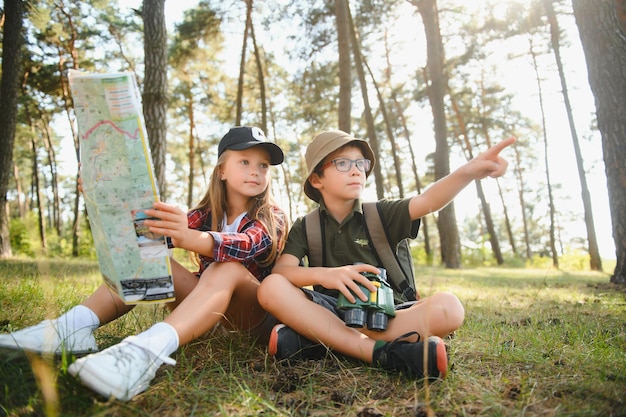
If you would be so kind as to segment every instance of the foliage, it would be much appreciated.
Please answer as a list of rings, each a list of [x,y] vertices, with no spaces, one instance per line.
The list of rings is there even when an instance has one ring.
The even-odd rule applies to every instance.
[[[35,257],[35,251],[33,248],[33,241],[30,235],[34,228],[27,226],[26,222],[19,218],[11,218],[9,233],[10,231],[11,245],[12,251],[17,255],[24,255],[30,257]],[[39,242],[39,239],[35,237],[35,242]]]
[[[509,173],[497,181],[483,181],[500,243],[509,240],[517,247],[515,254],[506,253],[508,265],[525,265],[517,257],[528,252],[528,265],[541,265],[549,244],[548,191],[555,192],[557,207],[556,232],[567,253],[588,247],[573,226],[581,221],[578,198],[556,181],[547,189],[540,149],[542,130],[533,115],[538,106],[534,84],[525,97],[516,87],[528,74],[528,44],[540,51],[538,73],[549,92],[554,71],[546,21],[538,2],[464,2],[440,0],[438,4],[445,50],[448,91],[446,107],[452,165],[457,166],[503,136],[516,135],[519,141],[504,155],[510,162]],[[43,0],[30,9],[25,23],[27,40],[24,53],[22,88],[11,178],[7,197],[12,218],[18,216],[41,195],[42,213],[38,213],[45,224],[50,256],[95,256],[81,206],[74,205],[76,136],[66,121],[74,120],[63,72],[69,67],[98,72],[132,70],[143,85],[141,12],[116,2],[97,1],[55,2]],[[311,208],[300,187],[306,174],[302,154],[314,133],[337,125],[337,44],[333,1],[285,2],[255,2],[252,14],[270,110],[267,136],[281,145],[286,153],[285,163],[274,172],[272,185],[278,201],[294,219]],[[188,8],[169,34],[168,183],[168,201],[191,207],[204,192],[213,163],[217,141],[233,121],[239,49],[234,47],[243,37],[245,4],[203,0]],[[404,195],[415,193],[418,176],[423,186],[433,181],[431,117],[426,90],[429,72],[424,70],[421,20],[410,2],[370,0],[349,3],[364,57],[372,69],[367,83],[378,83],[382,103],[373,100],[376,136],[382,138],[378,163],[383,169],[386,198],[399,197],[399,182],[392,172],[393,152],[403,153],[400,162]],[[462,206],[469,218],[460,223],[464,266],[493,265],[488,236],[485,232],[483,209],[473,203]],[[261,121],[260,90],[250,40],[246,54],[243,123],[257,124]],[[11,237],[19,255],[33,256],[42,252],[34,223],[18,224]],[[361,97],[353,91],[353,135],[365,136]],[[559,20],[573,26],[569,6],[559,1]],[[438,264],[440,256],[420,250],[420,264]],[[431,222],[429,242],[436,252],[439,241],[435,222]],[[77,249],[70,223],[76,213],[80,219]],[[61,213],[60,237],[51,231],[55,211]],[[566,149],[555,144],[558,162],[565,162]],[[381,115],[383,101],[390,115],[387,122]],[[546,132],[552,142],[565,135]],[[571,48],[565,36],[574,32],[563,30],[564,47]],[[589,149],[600,149],[594,136]],[[406,152],[407,144],[415,148],[415,155]],[[565,65],[568,75],[579,69]],[[394,148],[389,134],[399,139]],[[61,199],[54,199],[56,185]],[[557,120],[558,113],[547,118]],[[34,172],[38,172],[38,190]]]
[[[428,385],[385,373],[344,358],[329,356],[325,359],[289,365],[272,360],[263,346],[255,345],[243,335],[219,333],[202,337],[175,353],[176,367],[163,366],[147,391],[128,403],[104,400],[83,387],[67,373],[67,365],[73,358],[43,358],[4,350],[0,356],[0,412],[10,416],[58,415],[63,416],[113,415],[118,416],[154,415],[165,416],[191,415],[268,416],[368,415],[401,417],[433,415],[518,416],[562,415],[573,416],[621,416],[625,407],[623,393],[626,388],[626,335],[623,320],[626,309],[626,293],[608,283],[606,274],[586,272],[562,272],[546,269],[485,268],[448,270],[435,267],[420,267],[417,272],[419,288],[424,296],[440,290],[451,290],[460,297],[466,309],[466,323],[447,340],[451,371],[446,379]],[[79,302],[100,284],[97,264],[90,262],[0,260],[1,292],[0,332],[22,327],[56,315]],[[96,336],[99,346],[105,347],[146,328],[166,315],[162,307],[153,305],[138,307],[126,316],[98,330]],[[36,381],[50,377],[52,391],[58,395],[58,402],[49,402]]]

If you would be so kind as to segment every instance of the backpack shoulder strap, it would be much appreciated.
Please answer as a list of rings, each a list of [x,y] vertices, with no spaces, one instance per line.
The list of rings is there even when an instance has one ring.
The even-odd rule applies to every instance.
[[[377,202],[366,202],[362,204],[363,208],[363,214],[365,218],[365,222],[372,246],[383,266],[387,271],[387,275],[392,284],[403,296],[409,300],[415,300],[416,296],[415,292],[408,283],[408,280],[390,243],[386,232],[382,222],[382,216],[379,210]]]
[[[322,228],[319,208],[316,208],[304,216],[303,221],[303,228],[306,236],[308,249],[308,258],[309,266],[320,266],[324,265],[323,260],[323,243]]]

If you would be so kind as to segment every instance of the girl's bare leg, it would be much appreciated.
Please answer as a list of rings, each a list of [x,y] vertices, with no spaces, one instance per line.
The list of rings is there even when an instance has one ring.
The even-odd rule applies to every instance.
[[[179,344],[183,345],[204,334],[214,327],[218,322],[224,319],[225,324],[238,327],[247,328],[259,322],[266,312],[257,303],[256,292],[260,282],[240,263],[232,262],[216,262],[204,271],[194,287],[164,321],[172,326],[177,332],[179,339]]]
[[[109,288],[106,284],[102,284],[85,300],[81,304],[89,308],[98,316],[101,326],[120,317],[132,310],[136,306],[125,304],[119,296]],[[168,305],[171,311],[193,290],[198,281],[194,274],[190,272],[175,260],[171,259],[172,273],[176,296],[176,300]]]
[[[89,308],[96,314],[100,321],[100,324],[103,325],[122,316],[130,311],[134,308],[134,305],[126,305],[119,296],[110,289],[106,284],[102,284],[85,300],[81,304]]]
[[[170,259],[174,284],[175,295],[176,299],[173,302],[166,304],[170,311],[173,311],[195,288],[199,281],[198,277],[172,258]]]

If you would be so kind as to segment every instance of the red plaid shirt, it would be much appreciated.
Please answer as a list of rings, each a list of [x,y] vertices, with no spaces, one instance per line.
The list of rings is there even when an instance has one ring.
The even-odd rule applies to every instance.
[[[271,236],[260,221],[251,219],[248,214],[243,217],[236,233],[211,232],[211,220],[210,209],[206,210],[193,210],[187,213],[189,228],[206,232],[211,234],[214,240],[214,248],[212,256],[199,255],[200,265],[198,276],[213,262],[224,262],[233,261],[242,263],[260,282],[270,273],[273,265],[265,262],[272,247]],[[278,248],[281,248],[286,225],[284,212],[278,207],[274,206],[273,213],[277,227],[277,238],[280,243]]]

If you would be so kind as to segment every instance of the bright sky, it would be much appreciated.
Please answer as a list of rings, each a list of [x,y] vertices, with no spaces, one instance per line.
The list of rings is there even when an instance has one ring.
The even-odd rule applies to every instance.
[[[587,80],[586,65],[575,26],[564,27],[572,47],[563,50],[571,101],[574,105],[576,127],[588,173],[587,179],[592,197],[596,230],[602,257],[615,259],[615,250],[612,237],[605,175],[599,133],[590,140],[586,140],[591,134],[589,128],[595,108]],[[580,221],[568,226],[566,233],[586,239],[586,231],[583,219],[580,187],[571,138],[558,79],[545,83],[545,108],[548,123],[547,130],[550,143],[549,155],[552,183],[563,185],[563,193],[570,196],[572,210],[580,212]],[[526,58],[518,60],[507,60],[503,50],[499,65],[503,83],[515,93],[518,106],[530,117],[539,120],[537,90],[534,72]],[[407,75],[417,67],[425,65],[425,56],[415,56],[414,51],[425,51],[421,19],[413,14],[415,9],[407,3],[407,12],[398,24],[400,37],[412,53],[400,53],[395,56],[393,64],[398,72],[406,64]],[[474,216],[478,209],[475,187],[469,186],[455,199],[455,205],[460,222],[466,216]],[[180,22],[184,11],[196,5],[198,0],[166,0],[165,12],[169,33],[173,31],[175,23]],[[422,120],[428,128],[420,131],[420,144],[431,143],[434,150],[434,139],[427,139],[432,136],[431,116],[428,110],[426,113],[413,115],[414,119]],[[487,192],[491,193],[490,202],[495,210],[500,200],[495,194],[495,181],[487,180],[484,185]],[[138,8],[142,0],[125,0],[121,7]],[[283,55],[282,47],[274,42],[267,42],[262,45],[269,49],[273,44],[276,54]],[[257,34],[262,44],[264,34],[257,29]],[[451,161],[452,169],[463,161]],[[528,44],[519,46],[523,52],[528,50]],[[504,156],[512,159],[512,154],[505,151]],[[369,192],[373,191],[373,181],[370,181]],[[543,172],[543,168],[537,170]]]

